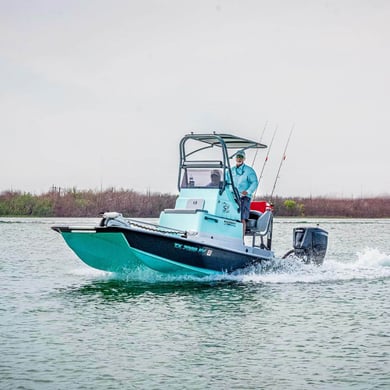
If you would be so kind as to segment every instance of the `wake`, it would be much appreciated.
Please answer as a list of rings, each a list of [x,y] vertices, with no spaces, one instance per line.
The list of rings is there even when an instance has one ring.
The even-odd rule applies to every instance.
[[[326,257],[323,265],[305,264],[297,258],[292,257],[285,259],[275,259],[262,266],[258,265],[229,274],[199,277],[163,274],[143,267],[128,273],[114,274],[85,267],[76,269],[71,272],[79,276],[83,275],[88,278],[103,280],[117,280],[129,282],[134,281],[148,283],[175,283],[180,282],[209,283],[224,282],[228,281],[240,283],[284,284],[299,283],[311,283],[332,282],[365,279],[369,280],[385,278],[390,278],[390,255],[373,248],[365,248],[362,252],[358,252],[350,258]]]
[[[390,277],[390,256],[375,249],[367,248],[362,252],[357,252],[355,256],[351,259],[325,258],[323,265],[319,266],[311,264],[303,264],[299,259],[291,258],[283,260],[276,259],[272,265],[267,269],[239,275],[243,281],[247,281],[265,283],[311,283],[344,281],[358,279],[377,279]]]

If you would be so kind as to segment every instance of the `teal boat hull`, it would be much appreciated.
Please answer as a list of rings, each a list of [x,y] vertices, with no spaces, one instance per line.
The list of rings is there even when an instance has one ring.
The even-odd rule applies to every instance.
[[[61,232],[62,236],[67,244],[84,263],[93,268],[110,272],[116,272],[133,271],[140,267],[142,264],[137,257],[134,250],[129,245],[123,234],[117,233],[96,234],[94,230],[90,231],[77,231]]]
[[[187,238],[128,228],[110,227],[82,228],[62,227],[57,226],[52,228],[61,233],[67,244],[82,261],[90,267],[104,271],[118,273],[128,273],[144,267],[163,273],[178,275],[208,276],[229,273],[255,263],[270,259],[271,254],[265,250],[263,257],[242,251],[233,250],[199,242]]]

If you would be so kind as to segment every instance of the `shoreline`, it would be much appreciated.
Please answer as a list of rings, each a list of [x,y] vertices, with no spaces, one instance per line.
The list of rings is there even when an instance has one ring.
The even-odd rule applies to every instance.
[[[0,193],[0,217],[97,217],[106,211],[117,211],[129,218],[158,218],[161,211],[166,208],[174,208],[177,194],[151,193],[142,193],[132,190],[122,189],[118,190],[112,189],[98,191],[74,189],[57,191],[53,190],[39,195],[18,191],[5,191]],[[365,219],[382,218],[390,218],[390,195],[367,198],[351,198],[303,197],[275,197],[272,201],[275,217],[318,218],[361,218]],[[267,199],[267,195],[261,198],[257,196],[255,200],[262,200]]]

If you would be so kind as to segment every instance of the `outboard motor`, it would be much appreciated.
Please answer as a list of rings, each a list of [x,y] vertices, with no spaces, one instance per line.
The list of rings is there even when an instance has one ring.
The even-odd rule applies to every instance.
[[[294,255],[302,259],[306,263],[313,263],[319,265],[323,263],[325,256],[327,248],[328,239],[328,235],[327,231],[317,227],[300,227],[298,228],[294,228],[293,233],[293,245],[294,249],[289,253],[294,253]]]

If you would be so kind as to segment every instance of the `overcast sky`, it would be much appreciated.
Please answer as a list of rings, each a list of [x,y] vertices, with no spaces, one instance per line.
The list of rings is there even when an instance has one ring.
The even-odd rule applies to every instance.
[[[259,140],[265,126],[263,142],[270,143],[274,129],[278,129],[257,195],[270,194],[291,126],[295,127],[274,193],[281,196],[376,196],[390,193],[390,1],[384,0],[140,0],[66,0],[0,0],[0,122],[1,142],[0,165],[0,191],[12,189],[37,193],[46,192],[53,185],[65,188],[97,189],[112,187],[157,192],[177,192],[178,146],[181,137],[191,131],[204,132],[219,131]],[[261,151],[253,168],[261,172],[266,152]]]

